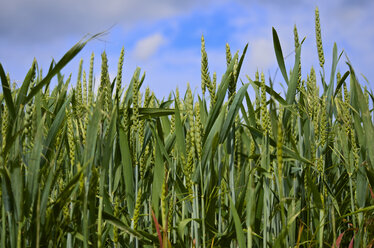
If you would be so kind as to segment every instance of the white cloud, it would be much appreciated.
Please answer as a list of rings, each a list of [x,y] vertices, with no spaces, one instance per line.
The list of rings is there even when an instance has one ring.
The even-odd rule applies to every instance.
[[[166,43],[166,38],[160,33],[155,33],[153,34],[148,36],[138,41],[135,46],[134,51],[134,57],[139,60],[146,60],[154,54],[162,45]]]
[[[250,64],[254,64],[257,65],[258,69],[261,70],[265,70],[272,66],[275,62],[275,58],[273,50],[273,45],[271,40],[262,38],[258,38],[260,39],[252,40],[250,43],[249,58]]]
[[[257,69],[274,74],[276,70],[276,61],[272,42],[271,27],[276,27],[285,57],[293,51],[293,24],[297,24],[300,39],[307,36],[302,48],[302,73],[313,64],[318,67],[318,59],[315,46],[314,23],[314,6],[319,5],[322,27],[322,31],[327,69],[330,65],[332,43],[337,40],[339,51],[344,48],[358,72],[363,72],[372,81],[372,76],[374,29],[370,24],[374,1],[370,0],[337,0],[312,2],[305,0],[288,0],[282,1],[262,0],[248,1],[238,0],[240,11],[234,8],[235,15],[229,14],[226,7],[217,8],[217,1],[232,6],[231,2],[227,0],[216,1],[204,0],[183,1],[167,0],[152,1],[142,0],[83,0],[77,1],[69,0],[61,1],[39,0],[30,1],[14,0],[3,1],[0,12],[0,60],[20,82],[31,63],[35,55],[44,68],[48,68],[51,57],[58,59],[78,40],[88,33],[98,33],[116,24],[110,35],[102,40],[90,42],[79,56],[85,58],[84,67],[88,65],[90,53],[94,50],[97,55],[95,62],[96,73],[100,74],[100,53],[104,50],[114,50],[111,68],[115,71],[120,48],[124,44],[126,52],[124,75],[130,77],[137,64],[147,71],[147,82],[154,84],[151,88],[166,94],[178,84],[183,88],[188,80],[192,86],[198,86],[200,82],[200,56],[199,43],[178,45],[174,36],[183,18],[197,13],[201,16],[211,12],[222,11],[222,16],[231,28],[229,32],[224,31],[223,47],[216,51],[212,51],[207,38],[207,47],[211,74],[217,70],[219,81],[225,68],[224,42],[229,42],[233,54],[237,47],[241,52],[244,44],[248,42],[249,46],[241,73],[252,77]],[[204,27],[198,23],[191,23],[191,28],[200,35]],[[292,67],[294,56],[290,55],[285,62],[288,71]],[[76,72],[78,57],[73,64],[66,73]],[[276,81],[282,81],[282,77],[278,71]],[[345,67],[344,56],[340,63]],[[166,87],[157,87],[162,82]],[[164,28],[165,22],[170,27]],[[118,25],[122,31],[118,33]]]
[[[0,34],[2,38],[15,42],[24,42],[28,44],[32,42],[38,43],[43,42],[47,43],[53,40],[73,35],[81,37],[88,33],[96,33],[107,29],[115,25],[119,25],[126,28],[132,28],[140,22],[146,23],[150,23],[161,19],[174,17],[183,14],[187,13],[193,9],[203,5],[205,1],[184,1],[162,0],[157,1],[139,0],[109,0],[105,1],[97,0],[67,0],[61,1],[39,0],[30,1],[16,0],[10,1],[2,1],[0,12]]]
[[[304,2],[299,5],[284,11],[279,11],[280,6],[272,5],[268,5],[261,14],[267,17],[265,23],[257,22],[254,18],[243,19],[239,16],[233,20],[233,24],[238,24],[233,36],[237,43],[249,41],[248,62],[244,65],[252,70],[257,68],[265,72],[272,67],[271,71],[276,70],[276,62],[272,42],[271,27],[273,24],[277,31],[282,47],[283,55],[286,56],[293,52],[293,26],[296,22],[298,28],[300,40],[306,37],[301,54],[303,75],[307,74],[311,64],[318,68],[318,60],[315,41],[314,24],[314,8],[313,4]],[[374,9],[374,4],[367,1],[361,2],[363,5],[356,4],[352,5],[345,5],[335,0],[331,2],[319,3],[320,15],[322,26],[322,38],[324,47],[326,63],[325,62],[326,75],[329,75],[333,42],[336,41],[340,52],[343,48],[347,53],[357,71],[363,72],[370,77],[370,70],[368,65],[371,65],[373,60],[371,55],[373,50],[372,43],[374,35],[374,30],[372,26],[367,24],[372,20],[368,16],[372,12],[367,9]],[[287,70],[292,69],[294,59],[294,55],[292,55],[285,59]],[[341,70],[346,71],[345,58],[344,56],[340,62]],[[248,7],[249,15],[259,18],[254,12],[256,8],[252,10]],[[282,77],[278,73],[276,78],[282,81]],[[270,62],[273,57],[273,64]]]

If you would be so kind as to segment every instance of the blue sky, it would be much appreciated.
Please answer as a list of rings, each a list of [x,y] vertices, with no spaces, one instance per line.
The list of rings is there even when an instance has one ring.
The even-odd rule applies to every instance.
[[[24,0],[0,0],[0,61],[13,80],[20,85],[35,56],[40,67],[47,69],[52,58],[58,60],[66,51],[87,34],[93,34],[109,29],[109,33],[98,40],[91,41],[77,57],[62,72],[66,74],[73,73],[73,80],[76,76],[80,57],[84,59],[84,69],[88,72],[90,53],[95,52],[95,76],[99,79],[101,59],[100,55],[105,49],[109,59],[109,70],[113,79],[117,69],[117,63],[121,48],[125,47],[124,84],[128,83],[137,65],[146,73],[144,87],[148,86],[160,97],[166,96],[177,87],[183,92],[186,88],[188,81],[194,90],[200,91],[200,47],[201,34],[205,37],[210,73],[217,72],[217,78],[220,79],[226,67],[225,54],[225,44],[230,43],[232,53],[238,50],[242,51],[247,42],[249,46],[241,75],[243,82],[247,81],[245,75],[253,76],[256,70],[263,71],[267,77],[275,78],[276,90],[281,91],[282,76],[277,70],[272,41],[271,28],[275,27],[280,38],[284,55],[292,54],[293,50],[293,24],[297,25],[300,38],[306,37],[302,50],[302,62],[304,70],[309,70],[312,65],[319,70],[315,41],[314,26],[314,10],[317,5],[320,10],[321,24],[327,71],[331,65],[332,45],[337,42],[339,53],[343,50],[353,64],[357,74],[361,73],[367,77],[370,83],[369,87],[373,89],[374,79],[374,22],[372,16],[374,9],[374,1],[366,0],[351,1],[347,0],[313,1],[300,0],[270,1],[272,0],[236,1],[219,0],[213,1],[204,0],[196,1],[162,0],[157,1],[111,0],[104,1],[94,0],[67,0],[63,1],[39,0],[28,1]],[[347,70],[345,54],[343,55],[339,68],[343,73]],[[285,61],[289,70],[292,66],[294,57],[290,55]],[[360,81],[363,85],[367,84],[361,76]],[[304,76],[308,71],[303,71]]]

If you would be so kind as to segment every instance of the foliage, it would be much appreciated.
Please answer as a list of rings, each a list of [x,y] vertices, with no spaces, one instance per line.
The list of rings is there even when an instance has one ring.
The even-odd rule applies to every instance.
[[[1,247],[171,247],[326,247],[337,246],[372,247],[374,240],[374,192],[374,144],[371,139],[374,135],[372,110],[373,94],[361,88],[356,75],[348,60],[348,71],[343,76],[335,71],[340,58],[335,44],[330,79],[325,76],[324,63],[320,63],[321,94],[318,87],[316,71],[312,68],[306,79],[301,79],[300,56],[302,45],[299,41],[295,25],[295,63],[291,72],[287,73],[277,32],[273,28],[273,39],[276,57],[287,87],[284,97],[274,91],[272,80],[266,82],[264,75],[257,74],[253,81],[249,76],[246,84],[238,85],[240,71],[247,47],[240,56],[237,52],[233,57],[227,44],[227,70],[216,88],[216,73],[210,78],[204,43],[202,49],[202,90],[208,89],[210,97],[193,95],[189,86],[182,99],[177,89],[174,99],[158,100],[148,88],[143,95],[140,90],[145,77],[138,67],[127,87],[122,87],[122,70],[124,51],[120,55],[117,78],[110,80],[106,55],[102,53],[102,68],[98,93],[93,92],[93,56],[91,60],[87,83],[86,72],[80,64],[76,86],[68,90],[71,77],[66,78],[58,72],[84,47],[88,40],[78,43],[57,63],[53,62],[45,78],[34,61],[20,88],[12,87],[9,79],[0,63],[0,74],[3,92],[0,96],[1,132],[0,136],[1,208],[0,221]],[[323,55],[318,16],[317,44],[319,54]],[[254,90],[257,99],[251,99],[248,91],[250,85]],[[49,86],[52,78],[57,78],[57,85],[51,91]]]

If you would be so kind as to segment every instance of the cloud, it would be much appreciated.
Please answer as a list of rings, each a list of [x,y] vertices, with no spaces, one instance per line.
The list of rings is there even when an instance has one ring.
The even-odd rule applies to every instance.
[[[138,41],[135,46],[134,51],[134,57],[139,60],[146,60],[154,54],[162,45],[166,43],[166,38],[160,33],[155,33],[153,34],[148,36]]]
[[[170,48],[144,61],[139,62],[134,58],[134,54],[130,54],[128,60],[125,60],[125,64],[124,66],[127,73],[124,73],[124,82],[129,83],[133,72],[139,64],[141,69],[146,75],[145,80],[143,86],[142,85],[143,91],[148,85],[152,91],[153,89],[158,98],[167,97],[171,91],[174,91],[178,87],[181,92],[185,92],[187,83],[189,81],[193,90],[200,85],[200,49],[178,49]]]
[[[178,1],[168,0],[152,1],[140,0],[136,1],[132,0],[110,0],[106,1],[96,0],[67,0],[61,1],[39,0],[28,1],[18,0],[3,1],[0,10],[0,36],[5,39],[20,43],[41,42],[46,42],[63,37],[75,35],[81,37],[88,33],[96,33],[105,30],[114,25],[118,25],[129,28],[133,27],[140,22],[150,22],[179,15],[188,12],[197,6],[201,6],[205,1]]]
[[[251,44],[249,54],[248,53],[249,57],[250,64],[255,65],[256,65],[259,70],[265,70],[269,68],[274,65],[275,61],[275,58],[273,50],[274,50],[273,45],[271,40],[262,38],[258,38],[260,39],[253,40],[249,43]]]
[[[356,1],[348,0],[328,0],[330,1],[320,0],[311,1],[309,0],[284,0],[280,1],[274,0],[256,0],[252,1],[242,0],[236,0],[246,6],[252,6],[253,4],[254,3],[269,6],[267,7],[273,6],[279,8],[283,10],[290,10],[288,9],[310,6],[308,7],[324,6],[329,5],[337,7],[343,7],[341,6],[347,7],[358,6],[364,8],[371,5],[374,2],[371,0],[354,0]]]
[[[154,86],[151,88],[169,92],[177,83],[183,86],[188,81],[192,84],[200,85],[200,39],[201,33],[205,35],[211,73],[216,70],[219,76],[225,68],[225,42],[230,44],[232,53],[241,48],[248,42],[249,46],[242,70],[243,74],[253,75],[257,69],[273,73],[277,69],[272,42],[271,29],[273,25],[278,33],[285,57],[293,51],[293,24],[297,24],[300,39],[306,36],[302,51],[303,74],[312,64],[318,66],[315,43],[314,24],[314,7],[319,5],[326,62],[326,67],[329,68],[333,42],[337,41],[339,51],[344,48],[358,72],[363,72],[369,79],[373,78],[370,67],[373,63],[373,55],[374,30],[371,24],[371,14],[374,10],[374,1],[364,0],[353,1],[343,0],[319,1],[313,2],[305,0],[287,0],[283,1],[261,0],[248,1],[240,0],[233,2],[226,0],[195,0],[191,1],[171,0],[148,1],[144,0],[81,0],[77,1],[69,0],[61,1],[39,0],[27,1],[21,0],[3,1],[0,10],[0,61],[5,64],[12,75],[21,82],[35,55],[43,68],[48,68],[51,57],[58,59],[74,44],[87,33],[96,33],[107,29],[115,24],[109,35],[102,38],[104,42],[93,41],[89,43],[79,56],[85,58],[85,67],[93,50],[98,56],[96,73],[100,72],[100,53],[104,50],[114,58],[111,67],[115,72],[119,52],[122,46],[126,48],[125,70],[132,75],[132,71],[138,65],[147,70],[147,78],[155,84],[162,83],[168,84],[166,88]],[[292,54],[285,60],[287,69],[291,69],[294,57]],[[78,64],[78,57],[66,73],[75,72]],[[282,80],[281,76],[278,72],[276,80]],[[340,64],[345,66],[343,58]]]

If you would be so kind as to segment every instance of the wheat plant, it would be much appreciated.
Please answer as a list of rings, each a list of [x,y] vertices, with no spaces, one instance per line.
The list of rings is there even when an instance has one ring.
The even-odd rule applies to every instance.
[[[48,72],[44,77],[35,60],[20,87],[11,87],[11,78],[0,65],[2,92],[0,96],[0,163],[1,181],[0,247],[262,247],[372,247],[374,243],[374,160],[373,93],[360,86],[357,75],[348,60],[346,73],[337,72],[337,65],[341,57],[335,43],[332,56],[331,75],[326,77],[318,8],[316,14],[316,36],[321,74],[313,68],[304,68],[300,56],[303,44],[299,40],[296,25],[294,29],[295,45],[294,66],[288,72],[276,30],[272,30],[275,55],[287,89],[284,94],[276,92],[272,86],[276,83],[260,72],[243,82],[239,77],[247,48],[232,55],[228,43],[225,48],[227,69],[219,82],[216,73],[210,74],[204,38],[202,36],[201,95],[193,94],[190,86],[182,96],[177,89],[167,100],[158,100],[150,89],[142,90],[145,76],[138,67],[127,85],[122,82],[122,69],[125,53],[123,49],[120,54],[116,79],[109,78],[106,53],[101,54],[101,73],[96,83],[93,75],[94,54],[91,58],[87,74],[82,62],[79,67],[77,81],[61,75],[60,70],[77,55],[89,40],[78,43],[66,53],[60,61],[52,63]],[[302,79],[301,69],[310,73]],[[94,83],[99,84],[99,91],[94,93]],[[50,87],[52,78],[57,82],[54,88]],[[249,96],[252,87],[255,98]]]

